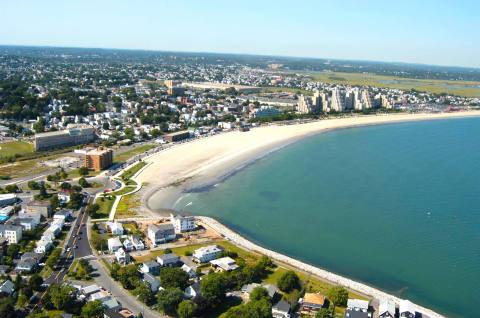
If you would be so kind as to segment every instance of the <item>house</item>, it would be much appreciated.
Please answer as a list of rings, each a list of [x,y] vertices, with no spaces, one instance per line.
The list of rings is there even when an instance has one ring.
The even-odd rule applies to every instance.
[[[111,297],[109,292],[105,290],[101,290],[99,291],[94,293],[90,295],[89,300],[92,301],[99,300],[97,301],[104,302],[102,301],[107,300]]]
[[[16,226],[20,226],[24,229],[22,230],[30,230],[28,231],[35,229],[36,227],[39,223],[38,219],[29,217],[17,217],[13,219],[9,221],[8,220],[8,224]]]
[[[124,249],[127,251],[132,251],[134,248],[132,241],[128,238],[124,240],[122,244],[123,244]]]
[[[145,245],[144,244],[139,238],[134,236],[130,236],[130,239],[135,250],[141,250],[145,249]]]
[[[402,300],[399,305],[399,309],[400,317],[413,318],[415,317],[415,313],[416,313],[413,305],[410,301],[406,300]]]
[[[117,262],[123,264],[127,264],[130,260],[130,256],[123,248],[119,248],[116,252],[115,250],[115,255]]]
[[[262,287],[267,290],[267,292],[270,298],[273,299],[278,293],[279,292],[277,287],[274,285],[270,284],[266,284],[262,286]]]
[[[245,294],[251,294],[251,293],[256,287],[260,287],[261,285],[257,283],[251,283],[249,284],[243,285],[241,288],[241,292]]]
[[[8,280],[7,280],[1,284],[0,287],[0,296],[12,296],[15,291],[14,285],[12,281]]]
[[[143,277],[143,281],[148,284],[152,292],[154,292],[154,293],[158,291],[160,287],[160,280],[150,273],[144,273]]]
[[[129,310],[125,308],[120,308],[122,309],[118,310],[105,309],[103,316],[105,318],[135,318],[135,315]]]
[[[197,282],[195,282],[195,283],[187,287],[184,292],[184,296],[188,299],[192,299],[200,295],[200,284]]]
[[[218,271],[224,272],[228,271],[232,271],[239,268],[239,267],[233,259],[229,257],[225,257],[209,261],[211,265]]]
[[[141,268],[139,269],[144,273],[150,273],[154,275],[158,275],[160,272],[160,265],[155,261],[149,261],[143,263]]]
[[[81,293],[85,296],[88,297],[93,294],[98,292],[102,290],[101,289],[98,285],[95,284],[93,285],[86,286],[81,289]]]
[[[113,297],[111,295],[110,297],[103,300],[102,303],[103,307],[107,310],[117,311],[117,312],[122,308],[118,301]]]
[[[42,260],[45,255],[44,253],[32,252],[26,252],[21,255],[21,260],[30,259],[30,258],[35,260],[38,263]]]
[[[169,254],[164,254],[157,257],[157,262],[158,262],[160,266],[173,266],[177,264],[179,262],[180,258],[180,257],[173,253],[167,253]]]
[[[305,293],[304,297],[301,300],[300,312],[303,314],[311,315],[319,311],[325,304],[325,296],[322,295],[317,293]]]
[[[109,230],[112,234],[113,235],[123,235],[124,231],[123,225],[121,223],[115,222],[107,222],[107,226]]]
[[[355,299],[348,299],[346,312],[345,313],[345,317],[352,318],[366,318],[370,317],[368,310],[369,306],[369,302],[365,300]]]
[[[72,215],[72,211],[70,210],[63,210],[54,214],[53,217],[54,220],[61,220],[65,223],[66,222],[70,219]]]
[[[292,317],[290,315],[291,307],[289,303],[282,299],[279,302],[272,306],[272,317],[275,318],[288,318]]]
[[[26,259],[20,260],[15,268],[16,271],[23,272],[30,272],[34,270],[38,264],[37,261],[31,258]]]
[[[56,195],[58,195],[58,199],[61,204],[68,204],[66,203],[70,202],[70,193],[65,191],[61,191]]]
[[[219,257],[223,250],[216,245],[212,245],[204,247],[198,249],[194,251],[193,255],[193,260],[200,263],[205,263],[215,259]]]
[[[391,300],[382,299],[380,302],[379,307],[379,312],[378,310],[379,316],[379,318],[393,318],[395,317],[396,309],[395,302],[394,302]]]
[[[4,275],[8,274],[10,270],[10,266],[6,265],[0,265],[0,275]]]
[[[18,199],[16,194],[12,193],[7,193],[9,194],[0,194],[0,207],[2,207],[16,203]]]
[[[181,267],[182,270],[186,272],[189,276],[191,278],[195,278],[197,275],[196,271],[196,267],[190,266],[186,264],[183,264]]]
[[[109,252],[112,253],[116,252],[119,249],[123,246],[119,238],[117,237],[112,237],[114,238],[109,238],[107,242]]]
[[[45,201],[33,200],[26,205],[26,213],[38,213],[46,218],[52,217],[51,216],[52,212],[52,208],[51,204],[47,201]]]
[[[195,216],[186,216],[170,214],[170,220],[171,222],[174,226],[176,233],[181,233],[195,230],[196,228]]]
[[[45,253],[50,250],[53,246],[53,244],[51,240],[46,240],[42,239],[36,242],[36,244],[35,253]]]
[[[169,223],[164,223],[166,224],[153,224],[148,226],[148,230],[147,235],[153,246],[167,242],[175,239],[176,237],[175,230],[173,224]]]
[[[51,233],[51,236],[56,237],[60,234],[61,230],[61,226],[58,225],[60,224],[52,224],[45,230],[44,234],[49,233]]]
[[[16,244],[20,242],[22,238],[22,233],[23,231],[21,226],[6,224],[0,224],[0,237],[4,237],[8,240],[9,244]]]

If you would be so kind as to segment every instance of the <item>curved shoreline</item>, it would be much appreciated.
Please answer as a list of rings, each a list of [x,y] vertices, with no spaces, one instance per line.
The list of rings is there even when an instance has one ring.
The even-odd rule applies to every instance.
[[[152,182],[142,200],[149,210],[162,214],[163,210],[169,213],[181,196],[189,191],[214,184],[226,178],[261,158],[302,138],[324,132],[338,129],[416,121],[424,121],[440,119],[475,117],[480,116],[480,111],[473,112],[432,114],[375,116],[325,120],[300,125],[264,127],[254,129],[255,137],[260,136],[263,131],[271,134],[272,128],[282,129],[288,133],[264,141],[256,140],[249,143],[241,139],[239,144],[246,147],[236,151],[231,151],[237,147],[226,147],[216,156],[207,157],[199,162],[192,155],[187,162],[192,164],[185,170],[181,170],[182,165],[177,166],[173,165],[170,171],[174,178],[161,182],[161,176],[165,176],[165,172],[158,177],[153,173],[160,164],[156,159],[163,159],[174,158],[179,155],[188,155],[188,145],[199,148],[204,152],[211,150],[216,137],[197,140],[190,143],[169,149],[171,153],[165,157],[160,153],[148,158],[150,171],[139,174],[140,180],[148,174],[147,180],[154,178],[160,182]],[[200,220],[233,242],[244,248],[256,251],[274,259],[315,275],[330,282],[341,285],[371,296],[377,299],[387,299],[399,303],[401,299],[375,288],[317,267],[302,262],[282,254],[264,248],[246,239],[239,234],[228,228],[213,218],[200,216]],[[431,317],[445,317],[429,309],[415,304],[415,310]],[[239,134],[247,137],[248,133],[232,133],[219,136],[231,135],[234,140]],[[151,209],[151,199],[155,199],[156,208]],[[209,144],[204,141],[202,145],[202,140],[210,140]],[[168,168],[161,167],[166,170],[168,176]],[[289,127],[300,128],[296,130]]]

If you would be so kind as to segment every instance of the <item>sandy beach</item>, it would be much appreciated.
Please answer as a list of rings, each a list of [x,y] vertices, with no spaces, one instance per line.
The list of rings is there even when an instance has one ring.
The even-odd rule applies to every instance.
[[[247,132],[233,131],[176,145],[164,151],[155,154],[145,159],[148,165],[135,177],[136,181],[145,184],[142,201],[149,210],[162,215],[171,209],[178,208],[175,204],[181,195],[194,189],[207,187],[215,184],[226,178],[237,170],[270,153],[304,137],[335,129],[349,128],[372,125],[389,124],[410,121],[434,120],[480,116],[480,111],[428,114],[398,114],[371,116],[363,116],[323,120],[301,124],[289,125],[272,125],[255,128]],[[391,299],[398,303],[400,299],[372,287],[310,265],[256,245],[211,218],[201,218],[204,222],[235,243],[245,248],[258,251],[275,259],[314,274],[322,278],[372,296],[378,299]],[[430,317],[444,317],[418,305],[416,309]]]

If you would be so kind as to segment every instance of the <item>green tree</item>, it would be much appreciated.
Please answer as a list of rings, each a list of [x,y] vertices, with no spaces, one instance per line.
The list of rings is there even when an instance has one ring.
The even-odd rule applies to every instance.
[[[31,180],[33,181],[29,181],[27,184],[29,188],[29,189],[34,190],[38,190],[40,187],[39,183],[35,181]]]
[[[60,256],[62,250],[59,248],[55,248],[48,257],[46,263],[45,263],[49,268],[53,270],[55,265],[57,262]]]
[[[87,176],[89,173],[89,169],[86,167],[80,167],[78,170],[80,175],[83,176]]]
[[[58,196],[59,195],[56,194],[52,195],[52,196],[49,201],[51,205],[54,210],[58,208],[60,204],[58,197]]]
[[[68,190],[72,188],[72,185],[71,184],[67,182],[63,182],[60,186],[62,190]]]
[[[194,315],[196,308],[196,304],[190,300],[183,300],[178,306],[177,311],[178,317],[181,318],[192,318]]]
[[[96,213],[100,208],[99,204],[95,203],[87,206],[86,211],[87,214],[92,217],[96,215]],[[95,222],[94,224],[96,224]]]
[[[180,268],[172,268],[168,267],[160,270],[160,280],[162,283],[162,287],[167,288],[173,288],[177,287],[183,290],[188,286],[189,275],[184,271]]]
[[[271,300],[268,294],[268,292],[265,288],[258,286],[260,287],[255,287],[252,291],[249,298],[251,302],[252,301],[259,301],[263,299]]]
[[[280,276],[277,282],[277,285],[280,290],[284,292],[289,292],[294,289],[299,287],[299,283],[300,281],[298,275],[293,271],[288,271],[281,276]]]
[[[329,318],[333,316],[333,314],[330,308],[322,308],[316,313],[315,318]]]
[[[202,281],[201,279],[200,288],[201,294],[206,300],[210,305],[214,307],[220,304],[225,299],[226,285],[225,277],[222,274],[214,273],[207,275]]]
[[[89,182],[83,177],[81,177],[78,181],[79,185],[84,188],[89,188],[91,186]]]
[[[334,286],[329,290],[327,294],[328,298],[335,306],[346,307],[348,299],[348,292],[344,287],[338,286]]]
[[[0,298],[0,317],[5,318],[12,318],[16,317],[16,314],[14,306],[14,298],[12,297],[4,297]]]
[[[72,287],[67,285],[53,284],[47,290],[46,297],[48,297],[46,302],[50,304],[54,308],[60,310],[64,310],[71,307],[74,302],[75,298],[75,289]]]
[[[29,280],[29,284],[33,290],[38,291],[41,289],[41,285],[42,285],[44,281],[42,277],[38,274],[36,273],[32,275]]]
[[[76,192],[72,192],[70,195],[70,200],[68,203],[68,207],[72,209],[77,209],[81,207],[83,200],[83,195],[80,193]]]
[[[17,256],[20,251],[20,246],[17,244],[9,244],[7,248],[7,256],[11,257],[12,259],[17,257]]]
[[[104,310],[104,308],[101,302],[97,300],[93,301],[91,301],[82,306],[81,315],[83,318],[103,318]]]
[[[157,302],[160,309],[165,313],[172,316],[176,313],[176,309],[179,304],[183,299],[184,293],[178,288],[168,288],[160,291],[157,295]]]
[[[140,301],[148,305],[151,305],[154,301],[154,295],[149,286],[148,286],[144,283],[140,283],[135,289],[133,292],[138,298]]]
[[[15,184],[10,184],[5,187],[6,192],[9,193],[16,193],[20,191],[17,185]]]
[[[40,133],[45,131],[45,120],[43,118],[39,118],[39,120],[38,121],[34,123],[32,127],[35,132],[36,133]]]

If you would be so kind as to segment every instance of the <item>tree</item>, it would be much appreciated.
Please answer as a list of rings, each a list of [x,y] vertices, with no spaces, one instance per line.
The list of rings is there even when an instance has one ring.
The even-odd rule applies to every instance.
[[[333,316],[333,315],[332,311],[328,308],[322,308],[316,313],[315,318],[329,318]]]
[[[159,308],[167,314],[172,316],[176,313],[176,309],[179,304],[183,299],[183,291],[178,288],[168,288],[160,291],[157,295],[157,300]]]
[[[140,283],[135,289],[133,292],[138,298],[140,301],[148,305],[151,305],[154,301],[154,295],[149,286],[148,286],[144,283]]]
[[[226,287],[226,283],[224,278],[221,274],[213,273],[208,275],[201,281],[200,285],[200,289],[202,296],[206,299],[209,304],[214,307],[220,304],[225,298]]]
[[[45,131],[45,120],[43,118],[39,118],[39,120],[38,121],[34,123],[32,127],[35,132],[36,133],[40,133]]]
[[[68,190],[72,188],[72,185],[71,184],[67,182],[63,182],[60,186],[62,190]]]
[[[38,182],[31,180],[33,181],[29,181],[27,184],[29,188],[29,189],[33,190],[37,190],[40,189],[40,186]]]
[[[179,318],[189,318],[193,317],[196,309],[196,304],[190,300],[184,300],[178,305],[177,312]]]
[[[78,169],[80,175],[83,176],[87,176],[89,173],[89,169],[86,167],[80,167],[79,170]]]
[[[55,193],[50,199],[50,203],[52,207],[53,210],[54,208],[54,210],[59,207],[60,203],[58,197],[57,193],[56,195]]]
[[[230,308],[225,314],[224,318],[238,318],[242,317],[257,318],[272,318],[272,311],[271,313],[272,308],[271,303],[266,299],[262,299],[258,301],[251,301],[245,304]]]
[[[62,250],[59,248],[55,248],[57,249],[54,249],[47,259],[46,263],[45,263],[49,268],[53,270],[55,265],[57,262],[60,256]]]
[[[7,256],[11,257],[12,259],[16,258],[20,250],[20,246],[17,244],[9,244],[7,248]]]
[[[16,193],[20,191],[17,185],[15,184],[10,184],[5,187],[6,192],[9,193]]]
[[[96,301],[91,301],[86,303],[82,308],[81,312],[81,316],[85,318],[102,318],[104,313],[104,308],[102,304],[99,300],[94,300]]]
[[[44,281],[42,277],[38,274],[36,273],[32,275],[29,280],[29,284],[33,290],[38,291],[41,289],[41,285],[42,285]]]
[[[86,213],[91,217],[96,215],[96,213],[100,208],[99,204],[95,203],[93,204],[88,205],[86,209]],[[93,224],[96,225],[96,223]]]
[[[5,318],[12,318],[16,317],[16,315],[14,305],[14,298],[12,297],[4,297],[0,298],[0,317]]]
[[[74,298],[75,293],[75,289],[72,287],[67,285],[53,284],[47,289],[47,299],[49,304],[53,307],[59,310],[63,310],[70,307],[74,303],[75,297]]]
[[[338,286],[334,286],[329,290],[327,295],[329,299],[335,306],[346,307],[348,299],[348,292],[344,287]]]
[[[68,207],[72,209],[79,209],[83,201],[83,195],[80,193],[76,192],[72,192],[70,195],[70,200],[68,203]]]
[[[268,294],[268,292],[265,288],[258,286],[260,287],[255,287],[252,291],[249,298],[251,302],[252,301],[259,301],[263,299],[271,300]]]
[[[83,177],[81,177],[78,181],[79,185],[84,188],[87,188],[91,186],[89,182],[88,184],[88,181]]]
[[[40,185],[39,192],[39,196],[43,198],[47,197],[47,191],[44,183],[42,182]]]
[[[294,289],[298,287],[299,287],[299,280],[300,282],[298,275],[293,271],[288,271],[281,276],[280,276],[277,282],[277,285],[280,290],[284,292],[289,292]]]
[[[188,286],[189,275],[184,271],[180,268],[172,268],[168,267],[160,270],[160,280],[162,283],[162,287],[167,288],[173,288],[177,287],[183,290]]]

